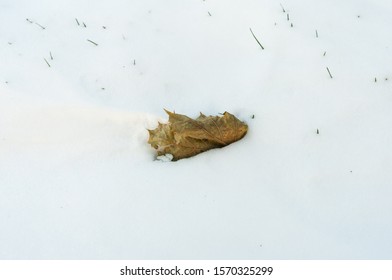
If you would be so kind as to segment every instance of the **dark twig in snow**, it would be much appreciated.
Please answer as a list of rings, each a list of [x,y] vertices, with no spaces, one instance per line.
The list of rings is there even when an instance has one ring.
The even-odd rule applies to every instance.
[[[75,18],[77,25],[80,26],[80,24],[77,18]]]
[[[45,28],[46,30],[46,28],[38,23],[33,21],[28,18],[26,18],[26,22],[27,21],[32,24],[33,23],[34,23],[38,26],[44,30]]]
[[[208,15],[211,16],[212,16],[210,12],[208,10]]]
[[[50,57],[52,61],[53,59],[53,57],[51,52],[50,51]]]
[[[375,82],[377,82],[377,78],[375,76],[374,81]]]
[[[45,57],[44,59],[45,61],[49,68],[50,66],[51,68],[51,66],[47,60],[46,59]]]
[[[83,21],[83,25],[86,29],[87,26]]]
[[[251,33],[252,34],[254,38],[262,49],[264,50],[264,48],[257,38],[256,37],[253,32],[251,28],[249,28]]]
[[[326,50],[323,55],[324,56],[326,56],[326,52],[327,54]]]
[[[280,2],[280,5],[282,9],[283,13],[285,13],[286,12],[282,4]]]
[[[330,71],[328,67],[326,67],[327,70],[331,79],[334,77],[332,76]]]
[[[319,31],[315,30],[316,36],[317,39],[318,37],[318,32]]]
[[[287,15],[287,21],[291,20],[290,19],[288,12]]]
[[[95,42],[88,39],[87,40],[87,41],[97,46],[99,45]]]
[[[35,23],[35,24],[44,30],[47,29],[45,27],[36,22]]]

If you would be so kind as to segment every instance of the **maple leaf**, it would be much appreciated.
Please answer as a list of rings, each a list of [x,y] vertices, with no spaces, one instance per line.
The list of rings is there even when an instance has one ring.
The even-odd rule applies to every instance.
[[[228,145],[243,138],[247,132],[248,126],[233,115],[227,112],[219,116],[206,116],[201,113],[197,119],[190,118],[184,115],[178,114],[165,110],[169,117],[169,121],[165,124],[159,123],[157,128],[153,130],[149,130],[149,138],[148,143],[157,150],[158,156],[169,154],[173,155],[173,161],[190,157],[205,151],[215,148],[220,148]]]

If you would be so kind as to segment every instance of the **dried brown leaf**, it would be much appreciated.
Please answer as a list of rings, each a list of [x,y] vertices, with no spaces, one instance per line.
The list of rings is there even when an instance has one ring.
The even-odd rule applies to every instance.
[[[184,115],[178,114],[165,110],[169,117],[169,122],[166,124],[159,123],[158,127],[153,130],[149,130],[149,138],[148,143],[157,150],[158,156],[169,154],[173,155],[173,160],[178,160],[184,158],[190,157],[210,149],[223,147],[241,139],[247,132],[248,126],[239,120],[233,115],[227,112],[220,116],[206,116],[201,113],[197,119],[190,118]]]

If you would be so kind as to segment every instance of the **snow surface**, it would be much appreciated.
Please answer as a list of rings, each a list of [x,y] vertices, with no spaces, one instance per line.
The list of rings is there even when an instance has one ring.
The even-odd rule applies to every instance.
[[[0,8],[0,259],[385,259],[392,258],[392,148],[392,70],[391,1],[285,0],[280,1],[254,0],[230,1],[214,0],[99,0],[93,1],[1,0]],[[154,161],[154,151],[147,143],[147,129],[166,119],[164,108],[195,117],[200,111],[209,115],[230,111],[249,125],[249,132],[244,139],[227,147],[175,162]],[[261,49],[252,35],[250,27],[265,49]]]

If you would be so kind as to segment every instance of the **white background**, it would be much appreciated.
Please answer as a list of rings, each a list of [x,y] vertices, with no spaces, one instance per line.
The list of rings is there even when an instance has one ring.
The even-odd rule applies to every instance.
[[[262,279],[269,280],[300,279],[309,280],[317,278],[323,280],[338,279],[336,280],[353,278],[360,279],[378,279],[383,280],[391,279],[392,274],[391,267],[391,261],[301,261],[273,261],[269,260],[249,261],[223,261],[221,260],[211,261],[127,261],[122,261],[0,261],[1,268],[0,275],[3,279],[13,280],[32,279],[38,279],[47,280],[55,278],[60,280],[77,279],[95,279],[99,280],[114,279],[215,279]],[[133,269],[141,268],[148,269],[174,269],[177,267],[182,274],[187,269],[204,269],[204,275],[192,276],[179,275],[173,276],[121,275],[121,270],[126,268]],[[272,274],[247,276],[231,275],[214,275],[214,268],[217,267],[219,272],[222,266],[226,272],[226,267],[273,267]]]

